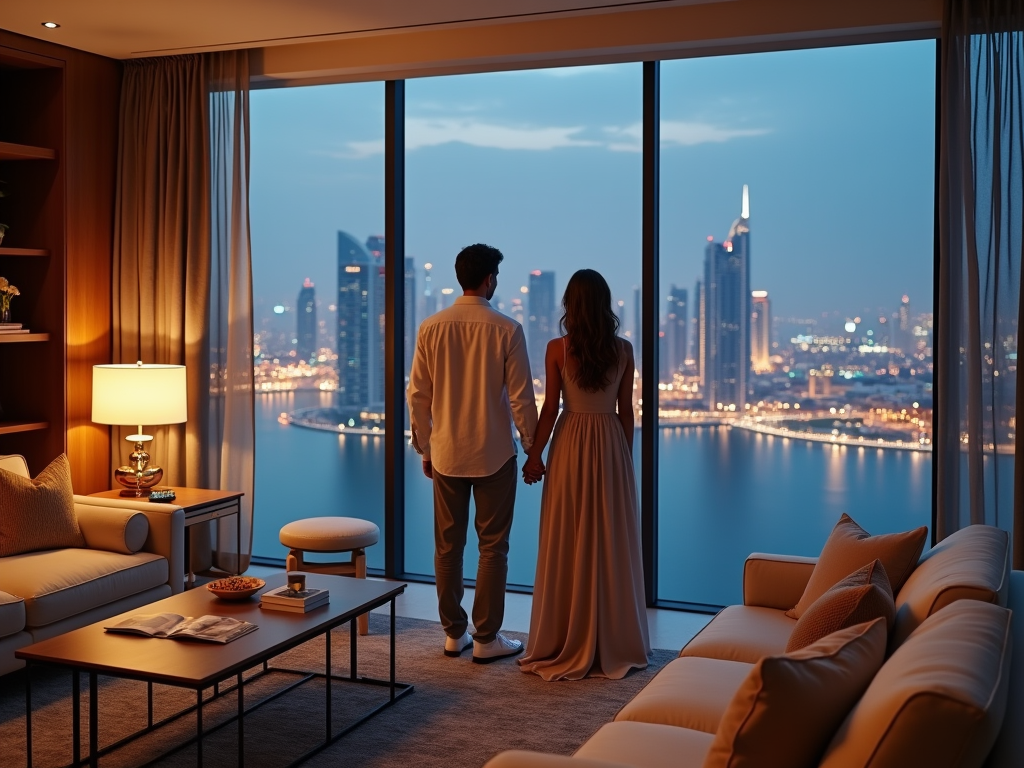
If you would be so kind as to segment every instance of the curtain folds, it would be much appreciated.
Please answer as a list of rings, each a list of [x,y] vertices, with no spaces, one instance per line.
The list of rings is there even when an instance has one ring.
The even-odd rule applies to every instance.
[[[254,437],[251,282],[248,212],[249,137],[248,112],[248,53],[232,51],[125,62],[122,86],[113,272],[113,360],[186,365],[188,382],[188,421],[182,425],[152,427],[154,461],[165,469],[164,484],[244,491],[241,552],[235,546],[235,520],[219,522],[223,529],[192,530],[193,566],[198,571],[213,565],[230,572],[247,568],[251,550]],[[112,465],[125,463],[125,441],[114,439]],[[128,430],[115,430],[115,438],[123,438]]]
[[[986,523],[1014,531],[1015,568],[1024,567],[1024,467],[1017,461],[1017,343],[1021,309],[1022,215],[1024,192],[1024,5],[1017,0],[946,0],[940,62],[939,259],[937,276],[935,470],[936,476],[936,537],[938,541],[967,524]]]

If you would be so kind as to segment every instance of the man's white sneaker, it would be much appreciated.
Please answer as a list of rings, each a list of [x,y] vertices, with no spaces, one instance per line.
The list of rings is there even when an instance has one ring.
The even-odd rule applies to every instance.
[[[466,650],[473,646],[474,643],[467,631],[459,638],[446,637],[445,644],[444,655],[451,657],[458,657]]]
[[[524,649],[521,641],[508,638],[498,633],[493,641],[486,644],[474,641],[473,662],[482,664],[496,661],[500,659],[518,654]]]

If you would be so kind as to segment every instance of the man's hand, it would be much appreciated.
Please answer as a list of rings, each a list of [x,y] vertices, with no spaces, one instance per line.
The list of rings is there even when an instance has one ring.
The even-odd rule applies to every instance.
[[[423,459],[422,466],[423,474],[429,479],[433,479],[432,462],[428,459]]]
[[[541,480],[545,472],[545,467],[540,458],[528,457],[523,467],[523,477],[526,484],[533,484]]]

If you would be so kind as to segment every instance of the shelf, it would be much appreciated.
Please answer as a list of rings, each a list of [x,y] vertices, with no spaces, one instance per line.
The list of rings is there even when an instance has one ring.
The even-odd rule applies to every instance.
[[[6,142],[0,142],[0,161],[11,160],[52,160],[56,158],[56,151],[51,149],[26,145],[17,144]]]
[[[0,247],[0,256],[25,257],[46,257],[50,255],[50,251],[46,249],[18,248],[4,247]]]
[[[32,342],[44,342],[50,340],[50,333],[28,333],[26,334],[0,334],[0,344],[7,343]]]
[[[0,435],[48,429],[49,425],[47,422],[11,421],[7,422],[0,421]]]

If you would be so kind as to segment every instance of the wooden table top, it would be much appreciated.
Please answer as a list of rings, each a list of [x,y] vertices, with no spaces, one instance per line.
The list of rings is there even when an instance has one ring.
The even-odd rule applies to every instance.
[[[166,503],[183,507],[187,507],[212,503],[237,498],[244,496],[244,492],[238,491],[229,491],[166,486],[171,488],[175,491],[176,499]],[[120,495],[120,490],[111,490],[90,494],[91,497],[126,500],[148,501],[148,497],[125,497]],[[155,504],[163,502],[151,502]]]
[[[329,604],[304,614],[260,609],[258,600],[261,593],[285,585],[286,576],[282,573],[267,578],[265,588],[251,598],[240,601],[222,601],[202,586],[17,650],[14,655],[24,660],[63,665],[104,674],[193,688],[208,687],[214,683],[253,666],[261,660],[294,647],[322,633],[333,624],[338,624],[385,603],[405,590],[405,583],[375,581],[320,574],[307,574],[308,587],[330,590]],[[118,633],[106,633],[103,628],[130,616],[167,612],[192,617],[207,615],[226,616],[255,623],[260,628],[227,644],[188,640],[173,640]]]

